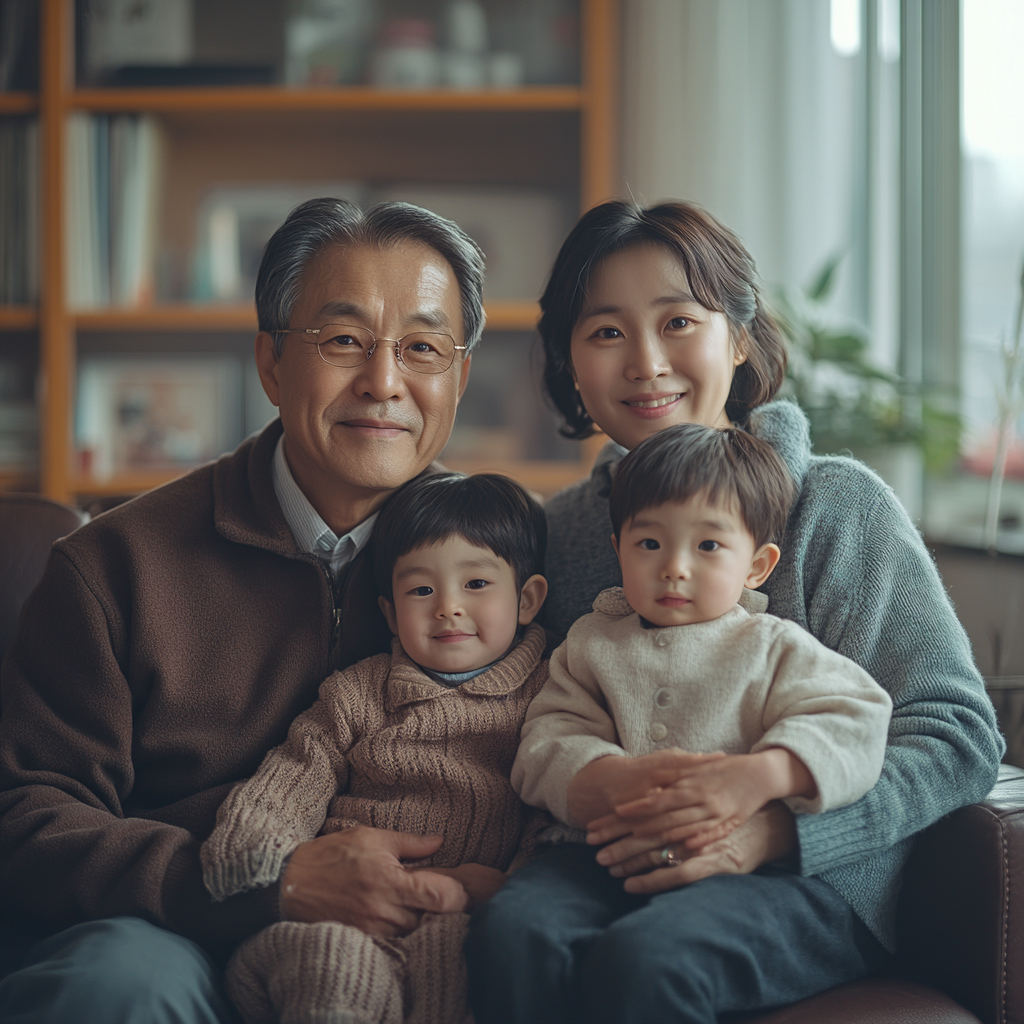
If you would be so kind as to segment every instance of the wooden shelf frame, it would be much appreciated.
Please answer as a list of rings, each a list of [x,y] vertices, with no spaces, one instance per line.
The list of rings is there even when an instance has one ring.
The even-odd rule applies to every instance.
[[[38,308],[30,305],[9,305],[0,307],[0,330],[32,330],[38,326]]]
[[[258,321],[252,305],[240,304],[223,305],[182,303],[131,308],[117,308],[77,311],[73,314],[74,326],[81,331],[256,331]],[[526,300],[486,303],[487,329],[506,331],[533,330],[539,315],[539,306]],[[11,308],[11,322],[20,321],[21,307]],[[4,325],[4,310],[0,306],[0,326]],[[34,311],[29,306],[28,311],[34,323]],[[30,325],[26,316],[25,325]]]
[[[617,156],[619,0],[581,0],[581,86],[528,87],[514,90],[401,92],[368,88],[308,89],[252,87],[141,89],[75,89],[74,84],[74,0],[40,0],[40,92],[0,94],[0,116],[38,113],[40,120],[41,294],[38,312],[24,307],[0,307],[0,329],[38,329],[41,383],[39,490],[58,501],[70,501],[80,494],[126,493],[163,482],[173,475],[133,474],[100,484],[81,479],[75,468],[72,425],[76,370],[76,330],[253,330],[255,313],[242,307],[160,306],[145,309],[72,311],[66,299],[67,255],[65,250],[67,149],[66,122],[72,112],[147,112],[186,115],[223,112],[463,111],[578,112],[580,137],[580,199],[584,210],[616,194],[618,182]],[[530,330],[538,314],[534,303],[488,303],[488,327],[498,330]],[[566,473],[566,464],[545,468],[522,463],[522,477],[550,482]],[[581,446],[581,469],[590,459],[589,447]]]
[[[34,93],[16,92],[0,92],[0,116],[5,116],[36,113],[38,109],[38,98]]]

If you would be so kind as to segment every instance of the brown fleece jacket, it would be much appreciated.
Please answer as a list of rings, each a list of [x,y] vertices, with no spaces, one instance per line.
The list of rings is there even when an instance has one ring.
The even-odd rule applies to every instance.
[[[52,932],[84,920],[121,915],[140,916],[194,939],[220,958],[244,937],[279,919],[277,886],[213,903],[203,884],[198,852],[231,785],[254,772],[267,750],[284,741],[290,723],[316,699],[318,686],[332,671],[390,648],[390,634],[378,609],[366,550],[351,565],[340,586],[340,631],[334,630],[334,596],[328,576],[315,557],[298,551],[274,493],[270,463],[282,426],[276,420],[255,439],[206,467],[99,517],[55,545],[42,580],[27,602],[2,676],[0,730],[0,916],[40,932]]]

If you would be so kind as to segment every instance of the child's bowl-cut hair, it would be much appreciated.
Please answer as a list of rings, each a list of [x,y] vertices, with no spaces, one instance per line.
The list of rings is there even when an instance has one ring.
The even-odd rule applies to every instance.
[[[475,546],[488,548],[512,567],[518,589],[533,575],[543,574],[547,535],[546,517],[540,505],[517,483],[503,475],[445,473],[418,478],[400,489],[383,507],[374,526],[372,543],[375,578],[378,594],[393,602],[392,579],[394,567],[399,558],[415,549],[444,541],[456,534]]]
[[[795,486],[786,465],[770,445],[739,428],[717,429],[697,424],[681,424],[664,429],[643,441],[619,463],[610,494],[609,509],[616,537],[620,536],[622,527],[642,511],[670,502],[682,502],[703,492],[712,503],[736,501],[739,511],[758,548],[767,542],[781,542],[790,508],[795,498]]]

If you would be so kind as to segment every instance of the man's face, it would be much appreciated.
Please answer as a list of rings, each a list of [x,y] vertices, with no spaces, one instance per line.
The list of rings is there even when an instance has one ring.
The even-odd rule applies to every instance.
[[[449,438],[459,400],[467,382],[470,360],[457,350],[454,365],[444,373],[427,375],[402,368],[395,359],[394,346],[384,343],[424,329],[452,335],[457,345],[464,344],[459,286],[450,265],[438,252],[423,243],[408,241],[386,248],[335,245],[325,250],[307,265],[289,324],[293,328],[319,328],[331,322],[366,327],[381,341],[371,358],[357,367],[339,367],[324,362],[318,353],[315,335],[285,334],[280,358],[274,354],[272,336],[264,332],[257,336],[257,360],[263,385],[271,401],[279,407],[285,433],[285,453],[296,481],[325,521],[335,529],[354,526],[387,494],[421,472],[439,454]]]

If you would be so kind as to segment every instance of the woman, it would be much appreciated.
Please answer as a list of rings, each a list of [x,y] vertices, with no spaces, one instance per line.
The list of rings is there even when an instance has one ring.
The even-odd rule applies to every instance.
[[[612,815],[591,826],[590,842],[608,843],[594,859],[594,848],[571,843],[548,854],[562,863],[562,877],[539,894],[526,867],[475,917],[467,947],[477,1024],[505,1021],[713,1022],[718,1014],[786,1004],[884,967],[895,945],[895,909],[901,874],[914,834],[949,811],[984,797],[994,783],[1003,746],[968,644],[923,543],[893,494],[870,470],[850,459],[812,456],[806,419],[795,405],[772,400],[783,380],[786,350],[759,294],[753,262],[737,238],[705,212],[689,204],[668,203],[646,210],[615,201],[587,212],[564,243],[541,302],[546,386],[570,437],[587,438],[597,426],[610,437],[590,477],[550,501],[547,625],[563,634],[603,588],[621,584],[606,505],[611,478],[622,455],[655,432],[678,422],[742,426],[772,444],[788,465],[798,489],[777,568],[764,587],[772,613],[798,622],[822,642],[859,663],[891,694],[893,714],[882,779],[861,801],[827,814],[795,816],[773,804],[722,843],[694,855],[670,840],[674,808],[672,785],[687,755],[663,750],[639,760],[630,786],[607,770],[611,757],[593,761],[574,778],[569,803],[577,821],[589,822],[588,806],[620,805],[658,786],[657,794],[631,820]],[[586,880],[599,870],[624,878],[624,917],[579,924],[591,908]],[[691,886],[685,914],[674,901],[683,886]]]

